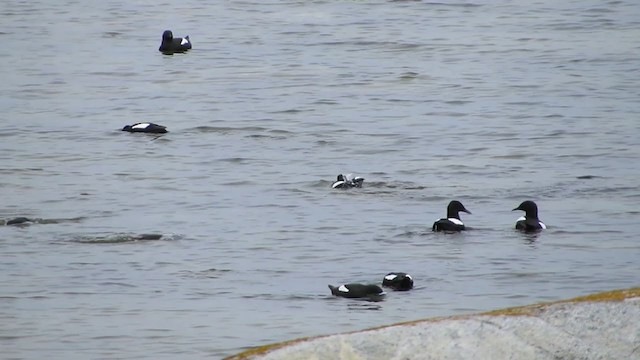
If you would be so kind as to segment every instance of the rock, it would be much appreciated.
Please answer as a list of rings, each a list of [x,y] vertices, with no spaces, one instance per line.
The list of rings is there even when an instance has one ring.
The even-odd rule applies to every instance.
[[[278,360],[283,359],[368,359],[424,359],[534,359],[538,360],[573,359],[589,360],[602,359],[640,359],[640,287],[599,293],[563,301],[498,310],[477,314],[413,321],[359,332],[296,340],[254,348],[227,359],[244,359]]]

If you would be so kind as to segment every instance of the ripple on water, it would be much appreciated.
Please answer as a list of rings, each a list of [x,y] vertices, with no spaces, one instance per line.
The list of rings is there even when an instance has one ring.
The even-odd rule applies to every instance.
[[[208,269],[195,271],[191,270],[182,270],[176,273],[179,277],[202,279],[216,279],[222,277],[227,273],[232,272],[232,269],[226,269],[210,268]]]
[[[153,234],[108,234],[104,235],[81,235],[73,237],[69,240],[69,242],[85,244],[111,244],[124,243],[139,242],[165,240],[175,240],[181,237],[175,235]]]

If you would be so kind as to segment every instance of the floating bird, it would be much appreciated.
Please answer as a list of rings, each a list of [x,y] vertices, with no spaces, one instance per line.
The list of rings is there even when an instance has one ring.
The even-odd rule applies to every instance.
[[[123,127],[122,131],[132,132],[151,133],[167,133],[166,127],[164,126],[152,123],[136,123],[132,125],[127,125]]]
[[[357,188],[361,188],[365,179],[361,177],[350,174],[339,174],[336,181],[332,185],[333,190],[337,188],[340,189],[345,189],[357,187]]]
[[[455,200],[450,202],[447,208],[447,218],[443,218],[439,219],[433,224],[432,231],[447,231],[452,232],[465,230],[465,225],[460,219],[459,212],[465,212],[471,215],[471,212],[467,210],[461,202]]]
[[[382,285],[393,289],[399,291],[405,291],[409,290],[413,288],[413,281],[412,276],[408,274],[403,272],[392,272],[388,274],[383,278]]]
[[[344,284],[337,287],[330,285],[328,285],[333,295],[346,298],[361,298],[368,299],[374,301],[378,301],[382,299],[386,294],[379,286],[373,284],[369,285],[354,283],[350,283],[348,284]]]
[[[29,222],[33,222],[33,219],[32,219],[25,217],[17,217],[12,219],[11,219],[6,222],[6,225],[17,225],[24,224]]]
[[[512,211],[520,210],[525,211],[525,216],[518,218],[514,228],[527,232],[532,232],[541,230],[546,229],[546,225],[538,219],[538,208],[535,202],[528,200],[521,203],[518,207],[513,209]]]
[[[184,38],[174,38],[171,30],[165,30],[162,37],[162,42],[159,48],[159,51],[165,54],[169,55],[175,53],[181,53],[186,51],[192,48],[192,44],[190,41],[189,36],[185,36]]]

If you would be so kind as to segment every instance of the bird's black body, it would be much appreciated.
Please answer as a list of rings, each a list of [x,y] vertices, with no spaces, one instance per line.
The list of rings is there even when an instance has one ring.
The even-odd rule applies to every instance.
[[[459,212],[465,212],[471,215],[471,212],[467,210],[461,202],[455,200],[450,202],[447,208],[447,218],[442,218],[433,223],[432,231],[437,231],[456,232],[461,231],[466,229],[464,223],[460,219]]]
[[[18,217],[11,219],[6,222],[6,225],[18,225],[23,224],[28,222],[32,222],[34,220],[24,217]]]
[[[335,189],[361,188],[365,179],[361,177],[357,176],[353,176],[353,174],[339,174],[336,181],[332,184],[332,188]]]
[[[525,212],[525,216],[518,219],[515,225],[515,229],[527,232],[534,232],[546,229],[546,225],[538,219],[538,208],[535,202],[528,200],[521,203],[518,207],[513,209],[512,211],[520,210]]]
[[[175,53],[180,53],[185,52],[192,48],[192,45],[188,35],[183,38],[174,38],[173,34],[170,30],[166,30],[163,34],[161,44],[158,51],[169,55]]]
[[[136,133],[140,132],[141,133],[153,133],[157,134],[162,133],[167,133],[166,127],[164,126],[152,123],[136,123],[132,125],[127,125],[123,127],[122,131],[132,132]]]
[[[382,285],[393,289],[399,291],[405,291],[409,290],[413,288],[413,281],[412,276],[408,274],[403,272],[393,272],[386,275],[383,279]]]
[[[371,284],[369,285],[353,283],[337,286],[328,285],[333,295],[346,298],[359,298],[366,299],[374,301],[378,301],[382,299],[386,293],[379,286]]]

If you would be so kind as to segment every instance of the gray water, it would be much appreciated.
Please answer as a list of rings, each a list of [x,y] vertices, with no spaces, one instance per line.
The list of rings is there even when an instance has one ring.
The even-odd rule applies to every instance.
[[[38,219],[29,226],[0,226],[0,347],[3,359],[187,359],[220,358],[251,346],[297,337],[350,331],[389,323],[559,299],[607,289],[637,286],[640,272],[640,162],[640,3],[636,1],[493,1],[455,2],[397,1],[180,1],[8,1],[1,2],[0,173],[0,219],[24,216]],[[390,270],[411,272],[417,285],[412,292],[389,293],[385,301],[375,303],[332,298],[326,285],[347,282],[379,282]],[[452,198],[462,201],[473,214],[462,217],[471,230],[458,234],[431,233],[430,228]],[[536,200],[548,231],[526,236],[512,229],[519,212],[510,211],[525,199]],[[171,28],[176,36],[190,35],[194,49],[186,54],[164,56],[157,51],[163,30]],[[160,136],[120,132],[123,125],[147,120],[167,126],[170,133]],[[332,192],[330,184],[341,171],[365,177],[365,188]],[[135,237],[147,233],[162,234],[161,240],[145,241]]]

